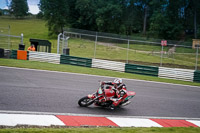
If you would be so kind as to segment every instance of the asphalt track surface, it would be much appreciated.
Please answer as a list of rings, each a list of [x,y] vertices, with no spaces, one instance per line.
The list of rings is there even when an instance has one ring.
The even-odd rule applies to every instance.
[[[103,81],[112,80],[115,78],[96,76],[68,73],[32,70],[28,69],[23,69],[4,67],[0,67],[0,110],[7,111],[20,111],[43,112],[69,113],[78,114],[106,115],[121,116],[140,116],[167,117],[179,117],[196,118],[200,118],[200,87],[187,86],[181,85],[169,84],[152,82],[136,80],[132,80],[124,79],[123,81],[127,86],[128,90],[136,92],[136,96],[132,99],[131,98],[132,103],[125,107],[113,111],[108,109],[92,106],[86,108],[80,107],[77,103],[80,98],[96,91],[99,86],[98,81]]]

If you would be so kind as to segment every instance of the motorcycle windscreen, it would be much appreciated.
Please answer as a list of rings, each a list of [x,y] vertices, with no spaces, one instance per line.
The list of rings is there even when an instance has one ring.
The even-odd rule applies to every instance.
[[[103,92],[101,88],[98,89],[98,94],[103,94]]]

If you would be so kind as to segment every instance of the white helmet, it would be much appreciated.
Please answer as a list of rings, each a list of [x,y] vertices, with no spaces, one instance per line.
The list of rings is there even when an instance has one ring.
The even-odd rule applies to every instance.
[[[120,78],[116,78],[114,81],[115,84],[121,84],[122,83],[122,79]]]

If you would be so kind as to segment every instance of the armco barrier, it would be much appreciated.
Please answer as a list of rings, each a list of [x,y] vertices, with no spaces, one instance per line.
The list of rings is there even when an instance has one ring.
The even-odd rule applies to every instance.
[[[67,64],[74,65],[78,66],[91,67],[92,61],[92,59],[79,57],[72,56],[66,55],[61,55],[60,58],[60,64]]]
[[[174,79],[178,80],[189,81],[193,81],[194,74],[194,70],[182,69],[175,68],[171,68],[159,67],[159,77],[164,78]]]
[[[18,57],[21,56],[19,54],[21,51],[22,50],[12,50],[10,56],[11,59],[22,59]],[[24,57],[24,60],[29,60],[29,51],[23,51],[21,52],[25,52],[21,54],[27,53],[26,54]]]
[[[196,82],[200,82],[200,71],[195,71],[194,73],[194,77],[193,81]]]
[[[22,60],[27,60],[28,55],[27,57],[28,54],[28,51],[18,50],[17,53],[17,59]]]
[[[49,53],[43,52],[36,52],[30,51],[29,54],[29,60],[33,61],[48,62],[49,63],[60,64],[60,54]]]
[[[153,76],[158,76],[162,78],[174,79],[179,80],[194,82],[200,82],[200,71],[189,70],[187,69],[170,68],[160,67],[148,66],[131,64],[127,64],[120,62],[112,61],[97,59],[93,59],[78,57],[73,56],[56,54],[52,53],[39,52],[27,51],[27,60],[45,62],[53,63],[58,64],[67,64],[80,66],[89,67],[99,68],[124,72],[138,74]],[[10,58],[15,59],[17,59],[18,55],[18,50],[12,50],[11,53]]]
[[[126,64],[125,67],[125,72],[130,73],[139,74],[153,76],[158,76],[158,67],[150,66],[139,65],[131,64]]]
[[[97,68],[107,69],[111,70],[120,71],[124,72],[125,70],[125,63],[118,62],[105,60],[96,59],[92,59],[92,67]]]
[[[12,50],[11,53],[10,58],[15,59],[17,59],[17,50]]]

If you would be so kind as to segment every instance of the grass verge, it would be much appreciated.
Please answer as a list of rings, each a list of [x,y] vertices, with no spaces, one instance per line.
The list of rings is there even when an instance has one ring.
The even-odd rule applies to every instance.
[[[56,71],[67,72],[78,73],[87,74],[104,76],[117,77],[132,79],[146,80],[151,81],[163,82],[168,83],[180,84],[187,85],[200,86],[200,83],[196,83],[184,81],[168,79],[160,78],[151,76],[147,76],[135,74],[125,73],[114,71],[101,69],[93,68],[82,67],[69,65],[57,64],[53,64],[44,62],[30,61],[24,60],[6,59],[1,58],[0,61],[0,65],[3,66],[17,67],[24,68],[38,69],[45,70]]]
[[[164,128],[153,128],[155,127],[149,128],[113,128],[102,127],[98,128],[53,128],[24,128],[26,129],[21,128],[5,129],[0,129],[0,132],[3,133],[22,133],[20,132],[27,133],[70,133],[72,132],[87,133],[91,132],[96,133],[100,133],[104,132],[109,133],[162,133],[172,133],[170,132],[177,133],[198,133],[200,132],[200,128],[188,127],[182,127]]]

